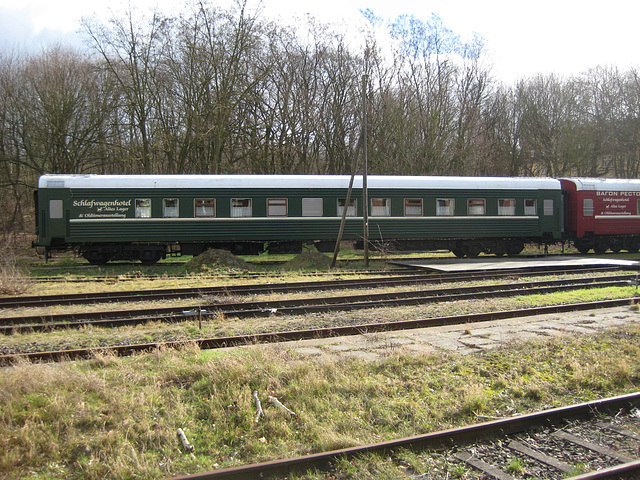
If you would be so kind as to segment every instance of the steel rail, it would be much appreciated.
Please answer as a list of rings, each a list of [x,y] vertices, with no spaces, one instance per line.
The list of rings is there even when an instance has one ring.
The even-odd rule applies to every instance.
[[[12,334],[21,331],[44,331],[63,328],[78,328],[90,325],[112,327],[143,324],[152,321],[164,321],[181,322],[195,316],[204,317],[221,314],[231,317],[241,318],[277,315],[289,315],[372,308],[413,305],[447,301],[511,296],[540,294],[582,288],[598,288],[626,286],[636,278],[632,276],[618,276],[614,278],[588,278],[544,281],[442,289],[437,291],[429,290],[375,294],[296,299],[273,301],[249,302],[126,310],[0,318],[0,334]]]
[[[107,275],[99,276],[68,277],[54,276],[44,276],[32,277],[30,280],[40,283],[54,282],[83,283],[94,282],[98,283],[113,282],[124,282],[136,280],[147,280],[152,282],[156,280],[180,280],[193,279],[193,276],[186,274],[163,275],[155,274],[144,274],[136,275],[135,273],[131,275],[126,274],[111,276]],[[426,270],[415,268],[397,268],[389,270],[344,270],[319,272],[306,272],[303,276],[314,277],[322,277],[352,275],[360,275],[364,276],[369,275],[382,276],[405,275],[411,273],[417,273],[424,274]],[[224,278],[238,279],[268,277],[266,278],[283,277],[288,275],[285,271],[279,272],[257,272],[229,271],[227,272],[220,272],[213,274],[196,274],[196,279],[205,279],[216,280]]]
[[[383,278],[303,282],[276,284],[250,284],[231,286],[191,287],[175,289],[164,289],[144,290],[133,292],[92,292],[76,294],[41,296],[27,296],[18,298],[8,297],[0,297],[0,308],[15,308],[66,305],[92,304],[104,302],[128,302],[145,300],[146,301],[181,298],[189,298],[208,295],[239,295],[314,290],[341,289],[350,287],[363,288],[380,283],[387,283],[387,278]],[[420,277],[412,275],[392,279],[389,283],[398,284],[421,282]],[[425,281],[429,277],[425,275]]]
[[[365,288],[382,285],[388,286],[427,283],[442,283],[474,279],[474,280],[520,276],[529,276],[590,273],[600,273],[624,270],[618,267],[599,267],[601,268],[549,270],[532,269],[498,270],[489,272],[430,274],[417,274],[392,277],[387,276],[374,278],[301,282],[277,284],[249,284],[233,286],[193,287],[174,289],[159,289],[130,292],[121,291],[113,292],[90,292],[86,293],[38,296],[0,297],[0,309],[69,305],[92,304],[107,302],[126,302],[189,298],[200,296],[260,294],[283,292],[318,290],[329,290],[349,288]]]
[[[94,358],[97,352],[104,352],[119,356],[126,356],[144,352],[152,352],[161,349],[173,349],[195,344],[199,349],[214,349],[257,344],[276,343],[343,336],[348,336],[389,331],[406,330],[458,324],[482,322],[530,316],[626,306],[636,303],[636,298],[621,299],[560,305],[535,308],[450,316],[413,320],[335,327],[316,329],[287,331],[179,341],[146,343],[142,344],[109,346],[56,351],[9,354],[0,356],[0,366],[9,366],[21,361],[42,362],[54,362]]]
[[[462,427],[372,444],[319,453],[305,456],[224,469],[196,474],[173,477],[170,480],[222,480],[226,479],[239,480],[262,478],[276,475],[281,476],[314,468],[325,469],[340,458],[348,459],[368,453],[387,454],[401,448],[434,449],[462,444],[493,436],[502,436],[528,430],[536,426],[547,426],[557,424],[568,418],[575,418],[592,416],[594,412],[603,410],[612,411],[624,408],[629,409],[640,405],[640,392],[558,408]],[[639,468],[636,461],[633,465],[627,465],[628,469]],[[584,477],[588,478],[614,478],[612,477]]]
[[[626,479],[630,480],[640,478],[640,460],[636,461],[630,462],[600,470],[579,475],[578,476],[570,477],[571,480],[588,480],[609,479],[613,479],[617,480]]]

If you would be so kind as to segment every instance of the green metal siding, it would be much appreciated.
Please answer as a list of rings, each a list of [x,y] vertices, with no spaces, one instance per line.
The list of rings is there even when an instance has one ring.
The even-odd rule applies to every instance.
[[[199,242],[233,240],[261,241],[282,240],[334,240],[337,236],[340,220],[337,214],[337,200],[347,196],[346,189],[225,189],[218,190],[210,189],[99,189],[49,189],[40,189],[39,208],[41,215],[41,245],[47,245],[51,238],[64,238],[69,242],[153,242],[194,241]],[[370,239],[383,239],[527,237],[534,238],[550,232],[555,238],[560,238],[562,230],[561,199],[560,191],[518,190],[498,191],[476,190],[469,193],[459,190],[435,189],[426,190],[404,189],[379,189],[367,191],[369,198],[390,198],[393,217],[370,217],[369,225]],[[231,198],[252,198],[253,217],[229,219]],[[195,198],[214,198],[216,202],[216,218],[194,218],[193,203]],[[266,217],[266,203],[269,198],[288,198],[288,217]],[[323,198],[324,217],[302,217],[302,198]],[[162,198],[179,198],[181,219],[162,219]],[[439,198],[454,198],[456,203],[456,217],[437,217],[435,201]],[[423,217],[404,217],[404,198],[423,198]],[[135,198],[152,198],[152,219],[135,219]],[[344,239],[362,239],[362,218],[348,216]],[[468,198],[486,198],[486,216],[467,216],[467,202]],[[497,205],[500,198],[516,198],[516,216],[497,216]],[[65,219],[49,220],[48,203],[51,198],[64,200]],[[524,216],[524,199],[537,199],[538,216]],[[543,202],[546,197],[554,200],[555,216],[543,216]],[[357,203],[358,215],[362,214],[362,191],[356,190],[351,194]]]

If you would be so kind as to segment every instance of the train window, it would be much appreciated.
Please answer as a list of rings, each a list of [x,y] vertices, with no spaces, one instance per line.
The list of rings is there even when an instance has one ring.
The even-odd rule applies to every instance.
[[[49,200],[49,217],[52,219],[59,219],[63,218],[63,200]]]
[[[323,216],[323,198],[302,198],[302,217],[313,216]]]
[[[210,198],[204,199],[200,198],[194,200],[194,217],[216,217],[215,203],[215,199]]]
[[[468,199],[468,215],[475,216],[485,215],[485,199]]]
[[[391,203],[390,199],[384,198],[371,198],[371,216],[391,216]]]
[[[267,216],[287,216],[288,213],[287,208],[288,207],[287,203],[287,199],[277,198],[268,198],[267,201]]]
[[[554,203],[553,199],[544,199],[544,215],[546,216],[550,216],[554,215]]]
[[[350,199],[348,208],[347,209],[347,216],[356,216],[356,199]],[[338,202],[337,207],[337,215],[342,216],[345,209],[346,199],[340,198],[336,201]]]
[[[445,198],[440,198],[436,200],[436,216],[453,216],[455,212],[455,199]]]
[[[252,217],[252,200],[249,198],[231,198],[231,217]]]
[[[583,200],[583,215],[586,216],[593,216],[594,214],[594,210],[593,199],[588,199],[588,198]]]
[[[498,199],[498,215],[507,216],[514,216],[516,213],[516,203],[515,199]]]
[[[147,198],[142,199],[135,199],[135,218],[151,218],[151,199]]]
[[[525,207],[524,211],[525,215],[529,216],[533,216],[537,215],[537,200],[535,199],[525,199]]]
[[[416,199],[412,198],[410,199],[404,199],[404,216],[423,216],[423,199]]]
[[[176,198],[163,198],[163,218],[175,218],[179,217],[179,200]]]

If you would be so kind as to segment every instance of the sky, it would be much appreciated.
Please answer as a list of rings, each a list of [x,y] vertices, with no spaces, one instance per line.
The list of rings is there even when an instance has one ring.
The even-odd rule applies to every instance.
[[[466,39],[476,32],[484,37],[488,63],[495,77],[507,84],[540,73],[566,75],[578,74],[599,66],[614,66],[622,70],[640,67],[639,30],[640,0],[611,0],[604,2],[577,0],[258,0],[247,0],[250,7],[261,5],[262,16],[288,22],[311,15],[321,21],[338,25],[345,29],[354,29],[365,22],[359,11],[368,8],[383,19],[393,19],[402,14],[414,15],[426,22],[433,12],[443,19],[443,24]],[[80,45],[78,32],[81,18],[95,14],[106,21],[111,12],[121,12],[130,4],[141,10],[157,8],[168,14],[184,3],[180,0],[101,0],[0,0],[0,48],[39,49],[53,42]],[[211,0],[222,6],[228,5],[231,0]]]

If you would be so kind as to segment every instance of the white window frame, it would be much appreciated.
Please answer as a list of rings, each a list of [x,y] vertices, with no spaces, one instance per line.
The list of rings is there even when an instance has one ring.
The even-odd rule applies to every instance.
[[[371,198],[371,216],[391,216],[391,199],[387,198]]]
[[[554,214],[554,200],[552,199],[544,199],[543,202],[544,215],[547,216],[553,216]]]
[[[536,216],[537,214],[537,199],[533,198],[529,198],[524,200],[524,214],[527,216]]]
[[[302,217],[323,217],[323,198],[302,198]]]
[[[163,218],[179,218],[179,198],[163,198],[162,205]],[[175,205],[171,205],[174,201]]]
[[[194,201],[194,217],[216,217],[216,200],[213,198],[195,198]]]
[[[455,198],[436,198],[436,216],[455,216]]]
[[[486,215],[486,199],[482,198],[469,198],[467,201],[467,212],[469,216],[482,216]]]
[[[423,216],[423,198],[404,198],[404,216]]]
[[[288,214],[288,199],[284,198],[267,198],[267,216],[272,217],[286,217]]]
[[[230,201],[230,217],[235,218],[243,218],[252,217],[252,198],[232,198]]]
[[[347,210],[347,216],[357,216],[357,199],[351,198]],[[343,214],[346,203],[346,198],[337,198],[337,216],[342,216]]]
[[[151,198],[135,198],[135,218],[151,218],[152,214],[152,203]]]
[[[516,200],[513,198],[502,198],[498,200],[498,216],[516,216]]]

